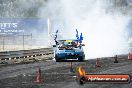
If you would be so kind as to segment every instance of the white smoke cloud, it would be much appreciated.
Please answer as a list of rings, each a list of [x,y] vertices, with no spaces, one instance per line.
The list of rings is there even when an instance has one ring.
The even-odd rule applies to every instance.
[[[69,40],[69,37],[75,38],[75,29],[77,28],[79,32],[82,32],[84,37],[84,41],[83,42],[86,46],[85,45],[84,50],[86,55],[86,59],[91,58],[101,57],[114,56],[112,55],[127,53],[128,51],[127,43],[126,40],[126,36],[127,36],[125,32],[126,26],[128,24],[129,20],[127,17],[120,14],[115,13],[111,14],[106,13],[106,9],[109,3],[106,3],[106,0],[63,0],[53,1],[53,0],[48,2],[46,9],[48,9],[50,13],[49,12],[50,16],[49,16],[52,20],[52,21],[56,23],[55,25],[61,25],[63,27],[63,31],[61,28],[62,35],[64,38],[68,38]],[[39,12],[39,16],[43,17],[45,12],[44,8],[40,8],[41,15]],[[52,30],[56,30],[56,26],[55,27],[53,23],[52,25],[54,26]]]

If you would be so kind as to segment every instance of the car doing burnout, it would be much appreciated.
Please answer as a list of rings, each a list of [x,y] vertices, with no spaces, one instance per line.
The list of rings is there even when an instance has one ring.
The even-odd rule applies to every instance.
[[[85,56],[82,46],[84,46],[84,44],[78,44],[78,40],[58,40],[56,45],[53,45],[54,48],[55,46],[54,51],[54,57],[56,61],[56,62],[61,61],[69,61],[73,60],[82,61],[85,59]]]

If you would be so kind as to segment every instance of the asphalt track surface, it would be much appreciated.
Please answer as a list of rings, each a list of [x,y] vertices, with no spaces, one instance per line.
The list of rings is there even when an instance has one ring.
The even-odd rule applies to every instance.
[[[126,84],[118,84],[106,83],[108,84],[102,83],[98,84],[92,83],[87,83],[83,85],[79,85],[75,80],[75,74],[74,72],[70,72],[70,62],[55,62],[51,60],[47,61],[37,62],[34,63],[22,64],[15,65],[5,66],[0,67],[0,88],[132,88],[132,83]],[[101,67],[95,67],[95,64],[96,60],[89,60],[85,62],[74,62],[73,65],[74,71],[76,68],[76,67],[81,65],[86,71],[87,73],[100,74],[128,74],[132,75],[132,60],[127,60],[127,58],[120,58],[118,59],[119,63],[113,63],[115,59],[111,58],[100,59],[101,65]],[[44,82],[40,84],[33,82],[35,81],[38,67],[40,67],[42,72],[41,71],[44,81]]]

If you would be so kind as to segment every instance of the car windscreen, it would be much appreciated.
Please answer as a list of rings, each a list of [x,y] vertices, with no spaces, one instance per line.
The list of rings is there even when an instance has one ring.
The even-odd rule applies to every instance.
[[[77,44],[78,46],[78,42],[76,41],[60,41],[58,45],[58,48],[61,50],[66,49],[71,50],[75,48],[78,48]]]

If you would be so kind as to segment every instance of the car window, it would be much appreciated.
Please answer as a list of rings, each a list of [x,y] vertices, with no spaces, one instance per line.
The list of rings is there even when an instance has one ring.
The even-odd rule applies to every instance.
[[[59,41],[58,48],[62,49],[63,48],[68,48],[69,49],[74,48],[78,48],[78,42],[76,41]]]

